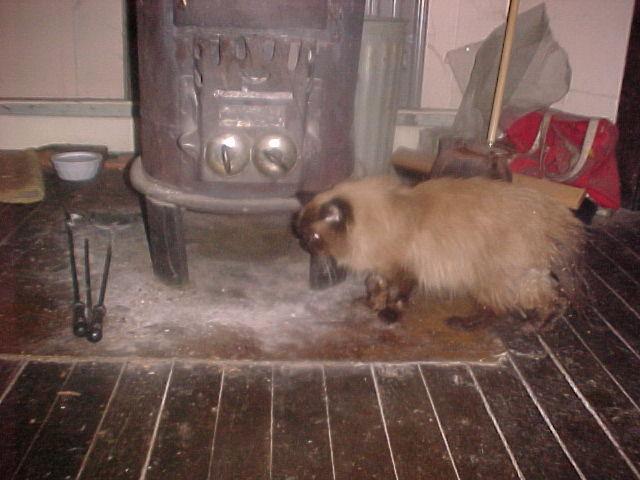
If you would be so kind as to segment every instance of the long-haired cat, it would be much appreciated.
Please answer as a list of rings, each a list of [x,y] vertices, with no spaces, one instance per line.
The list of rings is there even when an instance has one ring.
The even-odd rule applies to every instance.
[[[384,319],[396,320],[415,285],[427,293],[471,296],[483,309],[498,315],[517,312],[530,316],[534,313],[542,322],[557,312],[563,298],[572,297],[576,290],[573,272],[584,242],[584,229],[568,208],[539,192],[496,180],[481,178],[456,179],[450,178],[431,179],[412,188],[391,177],[373,177],[362,180],[345,182],[314,197],[299,213],[296,222],[296,231],[304,248],[312,253],[331,256],[341,265],[353,271],[369,273],[366,284],[370,304]]]

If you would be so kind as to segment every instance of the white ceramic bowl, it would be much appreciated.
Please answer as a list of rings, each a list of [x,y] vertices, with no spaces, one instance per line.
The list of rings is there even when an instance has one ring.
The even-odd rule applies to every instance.
[[[59,177],[64,180],[73,181],[85,181],[94,178],[98,172],[102,161],[102,155],[96,152],[82,151],[73,151],[54,154],[51,158],[55,169]]]

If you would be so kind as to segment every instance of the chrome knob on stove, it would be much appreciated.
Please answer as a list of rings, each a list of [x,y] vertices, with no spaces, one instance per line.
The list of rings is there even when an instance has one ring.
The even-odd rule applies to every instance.
[[[297,149],[295,144],[288,136],[279,134],[269,134],[263,136],[257,140],[252,149],[252,157],[255,167],[263,174],[274,179],[285,176],[294,166],[297,160]]]
[[[233,171],[230,154],[230,149],[231,148],[224,144],[222,145],[221,146],[221,156],[223,167],[226,173],[231,175]]]
[[[223,134],[207,142],[205,152],[205,160],[208,166],[218,174],[227,176],[236,174],[242,171],[249,162],[250,154],[250,142],[248,138],[241,134]]]

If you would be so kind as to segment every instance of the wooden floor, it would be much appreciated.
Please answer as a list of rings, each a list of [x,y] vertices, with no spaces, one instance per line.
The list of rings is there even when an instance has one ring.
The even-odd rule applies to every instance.
[[[5,479],[411,479],[640,479],[640,219],[630,213],[623,222],[610,222],[592,232],[588,275],[593,303],[581,312],[561,319],[552,330],[541,334],[503,333],[510,350],[498,367],[470,364],[234,363],[139,359],[125,360],[5,356],[0,359],[0,478]]]
[[[640,479],[640,215],[624,212],[592,229],[586,277],[591,304],[559,320],[549,332],[529,333],[506,326],[498,331],[508,350],[498,364],[405,362],[400,364],[341,362],[220,362],[170,358],[18,355],[0,352],[0,479],[287,479],[560,479]],[[29,221],[36,207],[0,205],[0,271],[17,262],[12,236],[21,235],[35,239],[34,249],[46,249],[46,242]],[[0,348],[15,327],[8,318],[0,316]],[[36,334],[37,319],[20,322],[21,333]],[[0,288],[0,304],[7,306],[16,299]],[[29,256],[20,250],[23,263],[31,261]],[[26,293],[19,300],[36,301]]]

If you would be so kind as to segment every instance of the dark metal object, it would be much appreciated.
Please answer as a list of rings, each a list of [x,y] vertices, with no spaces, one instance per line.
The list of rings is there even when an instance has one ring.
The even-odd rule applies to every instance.
[[[84,240],[84,260],[85,286],[86,306],[86,310],[89,314],[89,320],[91,323],[91,314],[93,306],[92,298],[91,283],[90,269],[89,252],[89,241],[86,237]]]
[[[271,178],[276,179],[286,176],[295,166],[297,159],[297,150],[294,142],[290,139],[271,134],[264,136],[257,141],[252,150],[252,156],[256,168],[263,174]]]
[[[169,229],[182,228],[178,219],[180,207],[220,213],[247,213],[247,203],[259,204],[257,211],[291,211],[298,191],[319,192],[346,178],[353,169],[352,141],[350,137],[364,7],[364,0],[239,0],[232,2],[217,0],[161,0],[150,2],[137,1],[141,122],[142,172],[131,180],[135,188],[147,197],[147,208],[150,213],[160,201],[176,208],[173,223],[147,221],[150,250],[155,273],[170,284],[187,282],[186,257],[180,244],[167,245],[166,238],[178,239],[183,235]],[[154,255],[163,251],[180,263],[154,259]],[[155,268],[163,262],[176,268]]]
[[[112,253],[112,245],[110,240],[106,253],[98,298],[98,302],[93,306],[91,282],[90,263],[89,259],[90,253],[89,240],[85,238],[84,243],[84,274],[86,303],[80,300],[79,284],[77,275],[71,217],[65,208],[65,225],[67,232],[71,269],[73,292],[73,330],[75,335],[79,337],[86,337],[90,342],[95,343],[101,340],[103,335],[103,320],[106,315],[106,308],[104,304]]]
[[[103,269],[99,294],[98,301],[91,309],[91,322],[87,334],[87,339],[94,343],[100,341],[102,337],[102,326],[103,320],[106,315],[106,308],[104,303],[112,253],[112,245],[110,241],[108,246]],[[89,291],[88,297],[89,299],[90,292]]]
[[[156,181],[143,169],[141,158],[137,157],[133,162],[130,171],[130,179],[133,186],[139,191],[147,191],[146,198],[147,210],[149,209],[148,204],[151,202],[176,208],[184,207],[186,209],[200,211],[213,211],[223,214],[241,213],[246,214],[257,214],[281,212],[296,212],[300,207],[300,203],[296,197],[283,199],[275,198],[222,198],[202,196],[188,191],[183,191]]]
[[[72,321],[73,331],[76,336],[81,337],[86,336],[87,330],[87,321],[85,315],[85,305],[80,300],[80,296],[76,265],[73,234],[71,226],[72,224],[72,220],[69,213],[65,208],[64,212],[65,216],[65,230],[66,228],[70,260],[70,266],[72,281],[73,294],[72,317]]]
[[[183,234],[182,209],[173,204],[156,201],[148,196],[145,203],[147,234],[153,269],[155,275],[169,285],[182,285],[188,282],[188,266],[185,239]],[[164,235],[157,235],[157,232],[164,232]]]

